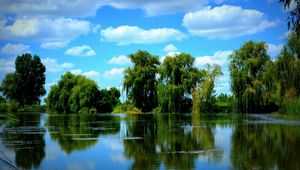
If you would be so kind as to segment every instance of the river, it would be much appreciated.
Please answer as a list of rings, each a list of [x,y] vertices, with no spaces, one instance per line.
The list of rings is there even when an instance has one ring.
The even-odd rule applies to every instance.
[[[223,114],[213,115],[183,114],[151,114],[137,115],[115,114],[80,115],[57,115],[29,113],[21,114],[7,114],[6,118],[0,118],[0,169],[32,169],[55,170],[59,169],[66,170],[121,169],[211,169],[215,170],[222,169],[276,169],[295,170],[300,169],[300,122],[281,120],[269,115],[227,115]]]

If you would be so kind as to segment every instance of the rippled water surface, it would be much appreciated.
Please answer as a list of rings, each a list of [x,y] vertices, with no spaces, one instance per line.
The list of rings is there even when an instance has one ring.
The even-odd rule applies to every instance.
[[[150,114],[146,115],[107,114],[91,115],[66,115],[30,114],[8,114],[0,119],[0,169],[41,169],[46,170],[67,169],[71,170],[114,169],[241,169],[300,169],[300,122],[279,120],[269,115],[250,115],[246,116],[226,115],[200,115],[184,114],[154,115]]]

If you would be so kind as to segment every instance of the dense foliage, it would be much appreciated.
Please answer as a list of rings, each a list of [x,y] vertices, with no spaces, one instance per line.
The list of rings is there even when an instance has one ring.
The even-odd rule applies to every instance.
[[[114,105],[115,105],[119,102],[120,92],[115,88],[108,90],[104,90],[100,91],[97,86],[96,82],[85,77],[80,75],[74,75],[70,72],[66,72],[62,77],[58,84],[52,86],[47,98],[46,99],[47,107],[48,111],[52,112],[61,113],[84,113],[107,112],[111,112]]]
[[[123,86],[129,101],[133,103],[136,107],[140,108],[144,113],[150,111],[157,106],[157,90],[156,92],[157,79],[156,81],[157,68],[159,64],[159,61],[157,57],[152,55],[146,51],[138,51],[135,53],[128,56],[133,64],[133,67],[128,67],[124,72],[124,77]]]
[[[162,112],[189,112],[191,107],[191,101],[190,96],[192,92],[196,88],[197,83],[201,81],[202,75],[200,71],[194,66],[194,58],[188,54],[182,53],[173,57],[169,56],[166,57],[160,67],[160,74],[158,90],[158,98],[160,110]]]
[[[33,104],[40,103],[39,97],[45,94],[46,92],[44,88],[45,80],[45,74],[46,69],[37,55],[32,56],[31,54],[26,53],[19,56],[17,56],[15,63],[15,72],[7,74],[2,82],[1,87],[4,96],[9,100],[18,102],[21,106],[25,105],[29,105]]]
[[[271,61],[266,49],[266,44],[262,42],[256,43],[252,41],[248,41],[238,50],[235,51],[230,57],[231,61],[230,65],[231,87],[233,94],[237,100],[237,108],[239,112],[247,113],[256,112],[260,112],[263,105],[264,105],[263,100],[264,91],[265,87],[265,83],[262,81],[263,77],[263,73],[266,67],[267,63]]]
[[[277,59],[273,62],[267,54],[267,45],[261,41],[257,43],[250,41],[244,44],[240,49],[235,51],[230,57],[231,62],[230,66],[231,88],[236,101],[237,111],[242,113],[263,112],[270,112],[278,110],[279,107],[282,112],[286,112],[289,104],[298,98],[300,94],[300,51],[300,35],[294,32],[289,35],[288,40]]]

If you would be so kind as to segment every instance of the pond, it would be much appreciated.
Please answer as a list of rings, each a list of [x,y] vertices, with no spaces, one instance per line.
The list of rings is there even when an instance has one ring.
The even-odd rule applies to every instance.
[[[210,115],[172,114],[156,115],[152,114],[138,115],[114,114],[80,115],[66,115],[30,114],[7,114],[6,118],[0,118],[0,169],[32,169],[55,170],[60,169],[73,170],[112,169],[216,169],[289,169],[293,170],[300,169],[300,121],[286,121],[275,118],[269,115]]]

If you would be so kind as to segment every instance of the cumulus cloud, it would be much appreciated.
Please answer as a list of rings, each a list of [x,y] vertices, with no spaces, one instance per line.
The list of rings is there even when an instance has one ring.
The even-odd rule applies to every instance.
[[[57,48],[65,46],[67,43],[83,34],[87,34],[90,30],[90,25],[91,25],[89,21],[67,18],[58,18],[54,19],[44,18],[33,18],[21,17],[23,18],[18,18],[14,20],[11,24],[6,24],[9,22],[8,19],[4,19],[0,20],[0,39],[9,40],[23,40],[21,41],[30,40],[34,40],[40,42],[42,42],[41,47],[44,48]]]
[[[77,46],[67,49],[68,50],[64,53],[67,55],[73,56],[77,56],[88,57],[96,55],[96,53],[90,46],[84,45],[82,46]]]
[[[232,55],[232,51],[219,51],[215,52],[212,56],[204,56],[196,57],[195,60],[195,66],[199,67],[201,66],[205,66],[207,64],[213,65],[214,64],[224,65],[225,64],[228,62],[228,57],[231,53]]]
[[[104,72],[103,76],[105,77],[103,78],[117,78],[122,76],[125,69],[123,68],[114,68],[110,70]]]
[[[178,30],[171,28],[162,28],[150,29],[146,30],[136,26],[132,26],[124,25],[125,26],[120,26],[115,28],[113,27],[109,27],[105,29],[101,30],[101,39],[102,41],[111,42],[117,43],[119,45],[140,44],[151,44],[162,43],[172,41],[179,41],[187,37],[186,36],[186,35]]]
[[[21,54],[27,52],[31,52],[29,51],[29,47],[30,46],[26,45],[20,43],[16,44],[7,43],[6,45],[1,48],[0,52],[5,55],[16,55]]]
[[[175,45],[171,44],[167,44],[164,48],[163,51],[167,53],[169,52],[173,52],[178,50],[177,49]]]
[[[74,67],[74,64],[72,63],[67,62],[60,64],[59,64],[57,60],[58,59],[52,58],[46,57],[48,58],[42,59],[42,63],[45,65],[46,69],[46,71],[52,72],[54,73],[62,71],[65,69],[70,69]]]
[[[204,5],[208,3],[208,0],[187,0],[183,1],[173,0],[154,0],[150,1],[140,0],[128,0],[124,1],[116,0],[77,0],[71,3],[67,0],[60,0],[40,1],[24,0],[22,1],[9,1],[1,3],[0,8],[0,14],[13,14],[23,16],[35,16],[58,17],[80,17],[95,16],[97,10],[104,6],[110,6],[119,9],[141,9],[145,11],[146,15],[151,16],[170,14],[178,12],[184,12],[191,11],[199,9]]]
[[[211,38],[220,38],[224,39],[246,35],[255,34],[255,33],[263,31],[268,28],[275,26],[277,23],[277,21],[271,21],[267,20],[265,14],[259,11],[255,10],[244,9],[238,6],[223,5],[218,7],[212,8],[209,7],[195,12],[190,12],[186,14],[183,19],[183,24],[188,30],[193,35]]]
[[[131,64],[131,62],[129,58],[127,56],[123,55],[119,55],[119,56],[114,57],[109,60],[108,63],[111,64],[116,64],[120,65]]]
[[[95,80],[98,80],[100,77],[100,73],[94,70],[88,71],[85,72],[80,69],[73,69],[75,70],[70,70],[70,72],[76,75],[83,75],[87,77],[91,78]]]
[[[283,48],[283,44],[277,44],[279,45],[272,44],[268,44],[268,54],[270,55],[271,59],[275,59],[280,53],[282,48]]]
[[[101,26],[102,25],[98,24],[96,25],[92,28],[92,32],[95,34],[98,33],[101,28]]]
[[[15,70],[15,60],[12,59],[0,58],[0,73],[4,73],[0,75],[4,76],[4,74],[12,72],[16,71]]]

